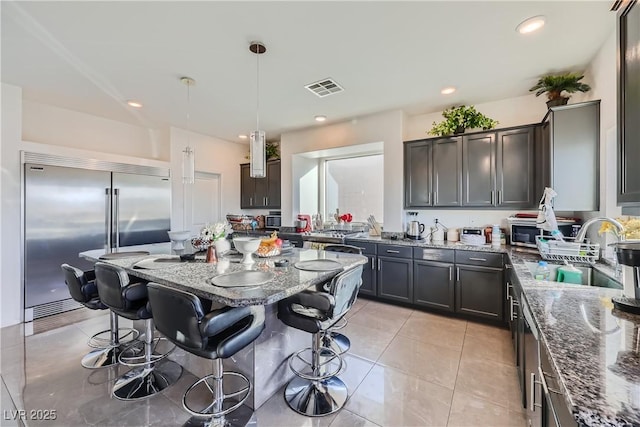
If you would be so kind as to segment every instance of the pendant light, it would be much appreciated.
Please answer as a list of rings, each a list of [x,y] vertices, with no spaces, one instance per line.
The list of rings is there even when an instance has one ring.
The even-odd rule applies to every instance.
[[[256,75],[257,79],[256,113],[256,130],[250,133],[250,176],[254,178],[262,178],[266,177],[266,151],[265,132],[260,130],[259,123],[259,57],[266,52],[266,47],[261,42],[253,41],[249,46],[250,51],[256,55],[257,71]]]
[[[187,86],[187,110],[186,119],[187,141],[186,147],[182,152],[182,182],[185,184],[193,184],[195,179],[195,154],[190,145],[190,130],[189,126],[190,118],[190,90],[191,86],[195,85],[195,80],[188,77],[180,77],[180,82]]]

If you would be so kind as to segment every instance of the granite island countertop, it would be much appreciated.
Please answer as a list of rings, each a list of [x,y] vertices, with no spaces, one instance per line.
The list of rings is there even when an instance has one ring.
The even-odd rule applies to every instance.
[[[103,249],[81,252],[80,256],[91,261],[105,262],[122,268],[130,274],[147,280],[179,288],[230,306],[264,305],[273,303],[315,285],[323,283],[331,279],[340,271],[368,263],[367,258],[361,255],[340,253],[333,253],[309,249],[292,248],[291,252],[268,258],[255,258],[255,263],[248,266],[222,258],[215,264],[205,263],[205,255],[198,255],[195,261],[167,264],[163,268],[150,270],[134,268],[135,264],[145,259],[171,254],[170,243],[144,245],[121,248],[121,252],[132,251],[149,251],[150,255],[136,256],[106,260],[98,259],[106,253]],[[231,273],[244,270],[253,270],[268,271],[274,274],[273,279],[263,285],[250,287],[220,287],[212,284],[211,279],[222,274]],[[342,269],[330,271],[307,271],[293,267],[297,261],[327,259],[336,261],[341,264]],[[275,267],[275,260],[288,259],[288,267]]]

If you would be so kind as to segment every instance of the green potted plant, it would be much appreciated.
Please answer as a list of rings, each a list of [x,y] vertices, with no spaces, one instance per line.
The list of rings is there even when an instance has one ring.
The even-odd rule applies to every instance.
[[[452,107],[443,111],[442,114],[445,119],[439,123],[433,122],[433,126],[427,133],[437,136],[445,136],[459,133],[463,133],[466,129],[481,128],[485,130],[493,129],[499,122],[488,117],[477,111],[474,106],[464,106]]]
[[[548,98],[547,106],[550,107],[567,104],[569,96],[562,96],[563,92],[571,93],[580,92],[586,92],[591,89],[589,85],[579,82],[584,76],[577,73],[565,73],[563,74],[542,76],[538,81],[537,84],[530,89],[531,92],[536,91],[536,97],[546,93]]]

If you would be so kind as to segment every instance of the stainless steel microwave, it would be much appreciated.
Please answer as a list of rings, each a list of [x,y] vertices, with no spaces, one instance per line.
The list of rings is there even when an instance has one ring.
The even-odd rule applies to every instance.
[[[540,235],[550,236],[550,232],[537,228],[535,218],[509,218],[511,245],[525,247],[536,248],[536,243],[535,236]],[[573,235],[573,227],[576,223],[572,220],[558,220],[558,229],[564,236],[569,237]]]
[[[277,230],[281,227],[281,216],[279,215],[266,215],[265,218],[265,227],[266,229]]]

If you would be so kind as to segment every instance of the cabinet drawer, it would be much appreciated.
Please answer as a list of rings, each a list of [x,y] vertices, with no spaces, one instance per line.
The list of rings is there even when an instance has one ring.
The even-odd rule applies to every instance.
[[[375,255],[376,253],[376,248],[377,244],[375,243],[359,241],[360,240],[353,240],[345,239],[345,244],[353,246],[358,247],[361,249],[363,254],[371,255]]]
[[[455,258],[455,251],[451,249],[447,250],[448,249],[423,248],[419,248],[415,247],[417,248],[413,248],[413,255],[414,259],[419,259],[437,261],[444,262],[453,263]]]
[[[381,256],[393,257],[402,258],[412,258],[412,252],[413,248],[409,246],[402,246],[382,244],[378,244],[377,251],[378,255]]]
[[[458,264],[475,265],[488,267],[503,268],[503,255],[500,253],[496,253],[476,251],[455,250],[455,262]]]

